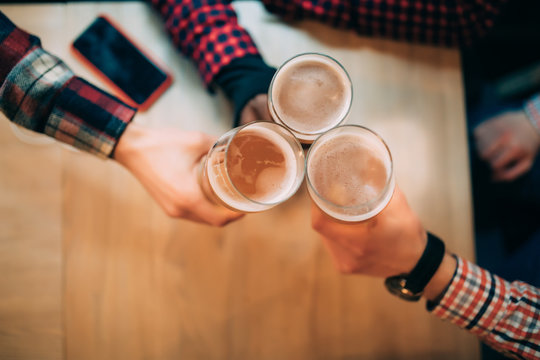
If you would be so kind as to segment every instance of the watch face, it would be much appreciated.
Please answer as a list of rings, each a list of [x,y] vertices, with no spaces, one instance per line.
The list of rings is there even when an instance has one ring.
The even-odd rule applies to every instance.
[[[397,276],[390,277],[385,280],[385,285],[389,292],[405,300],[410,301],[417,301],[422,297],[423,292],[417,293],[413,293],[405,287],[407,280],[404,275],[399,275]]]

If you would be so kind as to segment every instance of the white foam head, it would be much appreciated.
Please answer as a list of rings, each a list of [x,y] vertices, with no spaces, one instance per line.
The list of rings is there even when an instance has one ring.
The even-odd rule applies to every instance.
[[[269,91],[269,109],[275,121],[284,124],[301,140],[312,140],[318,135],[336,126],[344,120],[349,112],[352,101],[352,83],[345,69],[334,59],[325,55],[313,53],[309,53],[296,56],[290,59],[279,68],[272,81]]]
[[[359,221],[367,219],[375,215],[384,208],[392,196],[394,185],[391,155],[386,145],[379,136],[367,129],[359,126],[349,125],[335,128],[317,139],[309,151],[306,170],[308,182],[308,189],[313,199],[321,209],[331,216],[344,221]]]

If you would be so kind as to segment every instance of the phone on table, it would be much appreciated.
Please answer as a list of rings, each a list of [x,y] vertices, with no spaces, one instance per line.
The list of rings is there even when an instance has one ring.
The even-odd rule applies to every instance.
[[[72,45],[72,50],[78,59],[88,66],[110,86],[115,90],[115,94],[128,104],[143,111],[147,109],[172,83],[172,77],[166,68],[152,59],[123,32],[120,28],[104,15],[101,15],[75,39]]]

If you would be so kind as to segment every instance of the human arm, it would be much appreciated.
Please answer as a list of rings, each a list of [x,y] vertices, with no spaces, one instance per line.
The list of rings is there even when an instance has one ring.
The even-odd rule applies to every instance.
[[[38,38],[19,29],[0,12],[0,74],[2,85],[0,89],[0,109],[12,121],[31,130],[44,133],[68,144],[101,157],[113,157],[133,174],[164,209],[168,215],[216,225],[223,225],[241,216],[213,205],[202,196],[197,180],[196,167],[200,159],[212,146],[214,139],[204,134],[174,130],[157,130],[141,126],[132,122],[135,110],[114,97],[75,76],[61,60],[42,49]]]
[[[38,38],[16,27],[4,14],[0,11],[0,55],[2,59],[0,67],[0,110],[13,122],[34,131],[44,133],[58,140],[104,158],[111,156],[117,141],[137,111],[116,98],[92,85],[83,79],[76,77],[72,72],[60,59],[44,50]]]
[[[427,309],[438,318],[448,321],[476,335],[492,348],[509,356],[526,359],[538,359],[540,355],[540,289],[519,281],[509,282],[483,269],[460,257],[456,257],[457,267],[448,287],[439,301],[427,303]]]
[[[459,257],[446,253],[442,262],[424,290],[423,296],[427,301],[428,310],[441,319],[446,319],[476,335],[496,350],[531,359],[537,358],[540,350],[540,327],[538,316],[540,301],[539,289],[517,282],[511,284]],[[313,204],[312,209],[312,224],[315,230],[319,232],[336,265],[342,272],[362,274],[379,277],[387,277],[410,272],[421,257],[426,244],[426,233],[419,219],[410,208],[400,190],[396,188],[393,198],[385,209],[375,217],[367,221],[351,224],[339,223],[329,217]]]
[[[472,1],[468,0],[446,1],[434,0],[384,1],[336,1],[314,0],[307,1],[301,0],[284,1],[262,0],[268,10],[290,20],[310,19],[320,21],[339,28],[352,29],[362,35],[373,36],[380,36],[393,39],[447,46],[468,45],[477,38],[482,37],[493,25],[497,17],[507,0]]]
[[[265,102],[252,101],[257,95],[266,94],[275,69],[265,63],[259,53],[253,40],[246,30],[238,24],[236,13],[228,0],[201,1],[176,0],[172,1],[160,0],[151,0],[151,4],[159,13],[164,21],[166,29],[177,49],[194,62],[200,74],[205,85],[210,89],[214,86],[221,88],[234,105],[235,111],[235,124],[248,123],[255,111],[258,120],[269,120],[270,116],[267,111]],[[241,113],[246,108],[247,112]]]
[[[482,122],[474,131],[474,134],[478,155],[492,167],[494,181],[512,181],[525,173],[532,167],[540,147],[540,93],[525,102],[523,108],[499,114]]]
[[[177,218],[181,218],[217,226],[222,226],[243,216],[241,214],[214,204],[205,197],[198,182],[198,172],[201,159],[208,151],[215,142],[216,138],[200,132],[190,132],[173,129],[155,129],[132,122],[120,139],[114,153],[114,159],[130,171],[141,183],[169,216]]]

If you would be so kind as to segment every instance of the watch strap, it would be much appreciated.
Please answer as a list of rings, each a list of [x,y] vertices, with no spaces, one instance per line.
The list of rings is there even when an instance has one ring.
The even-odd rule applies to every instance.
[[[417,293],[422,292],[440,266],[442,262],[445,252],[445,246],[443,241],[436,236],[428,232],[427,233],[427,242],[426,247],[415,267],[413,269],[406,277],[406,288],[413,293]]]
[[[436,236],[428,232],[427,235],[427,244],[419,260],[413,269],[409,274],[402,274],[390,277],[385,280],[385,285],[390,292],[408,301],[417,301],[421,298],[424,289],[440,266],[444,257],[445,251],[445,246],[442,240]]]

